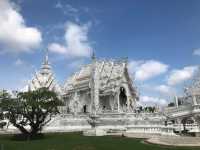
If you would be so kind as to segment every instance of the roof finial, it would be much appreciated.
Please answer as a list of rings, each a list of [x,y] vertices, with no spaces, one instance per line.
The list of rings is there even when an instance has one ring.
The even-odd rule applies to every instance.
[[[49,64],[49,61],[48,58],[49,60],[48,55],[48,48],[45,52],[45,64]]]
[[[125,64],[127,68],[128,62],[128,57],[125,57]]]
[[[92,60],[95,60],[96,58],[94,50],[92,50],[92,57],[91,55]]]

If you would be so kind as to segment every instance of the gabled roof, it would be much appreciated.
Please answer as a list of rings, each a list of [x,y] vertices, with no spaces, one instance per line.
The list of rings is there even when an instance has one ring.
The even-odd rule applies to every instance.
[[[100,90],[107,89],[111,89],[111,88],[107,86],[116,86],[116,82],[114,81],[118,80],[118,81],[124,77],[124,75],[126,76],[129,83],[130,84],[129,87],[132,92],[133,95],[136,95],[136,90],[134,86],[133,88],[132,82],[129,76],[127,69],[127,59],[117,60],[109,59],[111,60],[96,60],[96,70],[98,70],[99,74],[99,86]],[[88,65],[83,66],[80,70],[76,72],[66,80],[64,87],[65,92],[67,93],[75,89],[88,88],[90,87],[91,76],[92,74],[92,64],[88,64]]]

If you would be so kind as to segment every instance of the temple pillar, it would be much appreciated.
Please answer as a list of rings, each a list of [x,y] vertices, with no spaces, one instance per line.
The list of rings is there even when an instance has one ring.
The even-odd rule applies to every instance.
[[[193,105],[197,105],[196,95],[193,95],[192,99],[193,101]]]
[[[198,115],[194,115],[195,122],[198,124],[199,132],[197,132],[196,131],[195,136],[200,137],[200,116]]]
[[[182,122],[181,124],[182,121],[179,117],[176,121],[178,125],[179,129],[179,133],[181,134],[182,128]]]
[[[130,112],[130,103],[131,99],[128,95],[127,100],[127,112]]]
[[[175,96],[175,105],[178,109],[178,98],[179,97]]]
[[[78,95],[77,91],[75,91],[74,96],[73,109],[74,116],[75,115],[77,115],[78,109]]]
[[[109,98],[109,104],[112,112],[114,109],[114,99],[113,95],[110,95]]]
[[[91,83],[91,96],[92,106],[93,104],[92,109],[92,113],[96,115],[96,114],[99,110],[99,71],[97,67],[97,64],[95,56],[93,56],[92,59],[92,68]]]
[[[118,112],[120,112],[120,102],[119,95],[119,91],[117,94],[117,100]]]

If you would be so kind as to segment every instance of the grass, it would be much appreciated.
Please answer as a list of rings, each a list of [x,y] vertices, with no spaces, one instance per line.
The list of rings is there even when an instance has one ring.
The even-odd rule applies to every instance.
[[[0,138],[0,150],[199,150],[200,148],[192,148],[170,147],[166,147],[157,145],[147,144],[142,143],[141,140],[137,139],[121,137],[106,136],[104,137],[86,137],[81,135],[81,133],[56,133],[52,134],[45,134],[43,138],[29,141],[22,141],[14,139],[13,140],[13,136],[9,135],[1,135]]]

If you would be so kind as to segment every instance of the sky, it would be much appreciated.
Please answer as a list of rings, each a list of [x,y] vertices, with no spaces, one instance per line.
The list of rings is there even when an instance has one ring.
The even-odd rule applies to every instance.
[[[33,76],[35,72],[39,69],[44,58],[46,51],[48,51],[51,64],[57,80],[62,86],[67,78],[82,65],[91,62],[91,53],[94,51],[97,58],[113,58],[118,59],[128,57],[130,74],[138,90],[140,97],[140,103],[144,105],[165,105],[171,101],[175,95],[182,95],[184,86],[193,78],[198,69],[200,62],[200,0],[169,0],[165,1],[157,0],[124,0],[123,2],[118,0],[103,0],[99,1],[95,0],[14,0],[0,0],[0,89],[19,90],[23,88]]]

